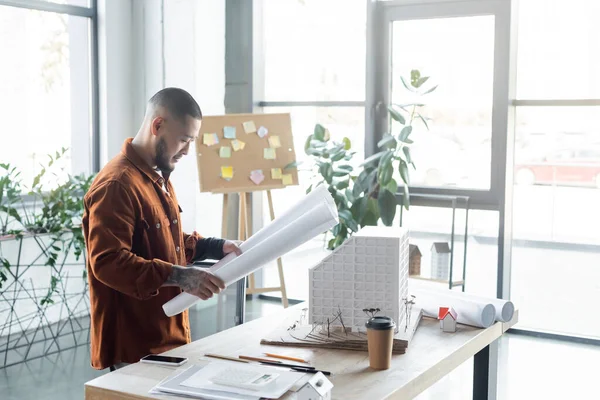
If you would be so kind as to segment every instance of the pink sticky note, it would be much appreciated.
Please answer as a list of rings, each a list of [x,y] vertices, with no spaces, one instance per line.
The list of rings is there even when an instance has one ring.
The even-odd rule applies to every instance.
[[[256,185],[259,185],[265,178],[263,173],[262,170],[258,169],[260,170],[255,170],[251,171],[250,178]]]

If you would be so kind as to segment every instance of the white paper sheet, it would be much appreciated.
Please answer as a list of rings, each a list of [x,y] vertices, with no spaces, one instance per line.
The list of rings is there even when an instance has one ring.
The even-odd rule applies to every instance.
[[[186,379],[179,383],[180,386],[204,390],[218,391],[232,393],[245,396],[258,396],[262,398],[271,398],[275,399],[284,395],[287,391],[291,389],[298,380],[303,378],[304,374],[283,369],[254,365],[234,365],[230,362],[220,362],[212,362]],[[231,386],[225,386],[212,383],[209,379],[214,376],[229,368],[236,368],[262,372],[264,373],[275,372],[279,374],[277,379],[259,391],[255,391]]]
[[[261,398],[255,394],[251,396],[228,392],[193,388],[182,386],[181,382],[185,380],[205,367],[202,365],[192,365],[183,371],[165,379],[158,384],[149,391],[150,394],[168,395],[172,395],[180,397],[193,398],[207,400],[260,400]]]
[[[450,294],[448,290],[442,291],[419,289],[409,287],[409,293],[416,296],[415,302],[418,307],[422,307],[425,316],[437,318],[438,316],[440,307],[452,307],[458,313],[457,322],[463,324],[484,328],[491,326],[495,322],[496,316],[496,312],[495,308],[491,303],[454,295]]]
[[[270,262],[278,258],[316,236],[338,224],[337,208],[329,192],[325,186],[319,186],[298,203],[247,240],[240,246],[242,253],[239,257],[231,253],[211,267],[211,271],[228,285],[253,272]],[[163,305],[163,309],[167,316],[177,315],[193,305],[200,299],[188,293],[182,293]]]

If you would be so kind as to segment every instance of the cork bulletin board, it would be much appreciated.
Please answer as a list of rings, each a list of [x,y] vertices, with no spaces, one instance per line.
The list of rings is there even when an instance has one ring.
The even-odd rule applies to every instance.
[[[201,192],[223,193],[246,192],[276,189],[298,184],[298,175],[296,167],[284,169],[296,160],[291,125],[290,113],[278,114],[230,114],[219,116],[203,116],[200,134],[196,142],[197,161],[200,187]]]

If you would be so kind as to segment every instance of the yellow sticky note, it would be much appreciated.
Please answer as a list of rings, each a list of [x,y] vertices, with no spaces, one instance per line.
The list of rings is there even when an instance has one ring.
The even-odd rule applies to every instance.
[[[281,147],[281,144],[279,136],[270,136],[268,140],[271,148],[277,148]]]
[[[221,169],[221,177],[224,179],[229,181],[230,180],[233,178],[233,167],[231,166],[222,166]]]
[[[281,168],[273,168],[272,167],[271,172],[272,179],[282,179],[282,172]]]
[[[286,174],[282,175],[282,183],[285,185],[292,185],[293,183],[293,179],[291,174]]]
[[[276,159],[276,153],[274,148],[265,148],[264,151],[264,158],[267,159]]]
[[[256,127],[253,121],[248,121],[243,123],[243,127],[246,134],[256,132]]]
[[[236,139],[231,142],[234,151],[236,151],[243,150],[245,146],[245,143],[242,141]]]
[[[203,144],[208,145],[206,146],[211,146],[218,143],[218,137],[216,133],[204,133],[203,136]]]
[[[221,158],[230,158],[231,156],[231,148],[228,146],[224,146],[220,148],[220,150],[219,154]]]

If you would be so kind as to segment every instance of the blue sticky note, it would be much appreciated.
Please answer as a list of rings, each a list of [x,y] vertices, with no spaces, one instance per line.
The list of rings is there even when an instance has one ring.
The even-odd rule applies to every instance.
[[[231,126],[225,126],[224,129],[224,137],[227,139],[236,139],[236,128]]]

